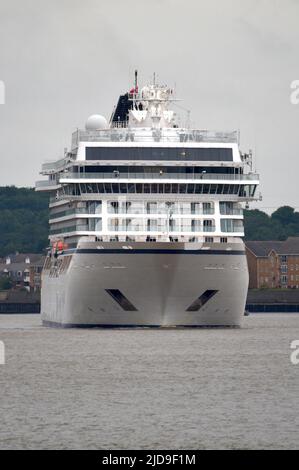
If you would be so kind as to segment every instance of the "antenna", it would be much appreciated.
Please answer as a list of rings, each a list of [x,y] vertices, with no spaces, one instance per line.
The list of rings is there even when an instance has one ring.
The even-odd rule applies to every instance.
[[[191,125],[191,111],[185,107],[181,105],[179,105],[176,103],[174,103],[174,105],[186,112],[186,124],[185,124],[187,129],[190,129]]]
[[[137,93],[138,87],[138,72],[136,68],[135,73],[135,93]]]

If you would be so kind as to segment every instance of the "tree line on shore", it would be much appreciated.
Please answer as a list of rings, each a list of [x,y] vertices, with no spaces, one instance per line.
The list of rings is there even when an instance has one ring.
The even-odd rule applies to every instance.
[[[12,186],[0,187],[0,257],[16,252],[25,253],[43,253],[48,245],[48,217],[49,213],[48,208],[48,194],[41,192],[35,192],[33,188],[19,188]],[[290,236],[299,236],[299,212],[296,212],[294,208],[288,206],[284,206],[279,208],[270,215],[258,209],[244,211],[245,240],[284,240]]]

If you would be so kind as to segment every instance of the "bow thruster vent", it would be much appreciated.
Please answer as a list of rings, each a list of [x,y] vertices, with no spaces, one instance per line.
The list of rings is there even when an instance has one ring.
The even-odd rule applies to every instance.
[[[106,289],[106,292],[121,306],[123,310],[128,311],[137,311],[136,307],[122,294],[120,290],[116,289]]]
[[[213,297],[218,291],[219,290],[206,290],[203,294],[194,301],[186,310],[186,311],[191,312],[197,311]]]

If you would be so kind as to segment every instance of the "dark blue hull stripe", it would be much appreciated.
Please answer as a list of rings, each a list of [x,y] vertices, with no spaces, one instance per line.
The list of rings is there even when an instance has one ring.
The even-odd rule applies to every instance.
[[[73,253],[76,254],[152,254],[171,254],[194,255],[245,255],[245,250],[228,251],[230,250],[195,250],[173,249],[112,249],[87,249],[89,248],[83,249],[79,248],[75,249],[66,250],[62,253],[67,254]]]
[[[199,329],[208,328],[240,328],[236,325],[187,325],[180,325],[168,326],[166,327],[162,325],[127,324],[121,325],[123,324],[85,324],[61,323],[43,320],[42,322],[43,326],[47,327],[62,328],[83,328],[87,329],[91,328],[106,329],[142,329],[146,328],[151,329],[159,328],[164,329],[169,329],[192,328],[201,328]]]

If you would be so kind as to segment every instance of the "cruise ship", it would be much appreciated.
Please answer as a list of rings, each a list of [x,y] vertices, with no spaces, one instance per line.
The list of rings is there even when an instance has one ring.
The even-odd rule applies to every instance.
[[[244,313],[248,284],[248,271],[244,245],[243,207],[256,198],[259,176],[252,171],[252,154],[239,151],[239,132],[219,132],[196,129],[187,121],[185,126],[175,110],[177,102],[173,89],[155,81],[139,88],[136,72],[135,80],[127,92],[120,96],[109,121],[97,114],[88,117],[84,130],[77,129],[73,134],[70,149],[65,149],[63,158],[43,165],[41,173],[49,178],[36,182],[36,190],[50,192],[49,248],[42,274],[41,313],[43,325],[66,327],[210,327],[240,326]]]

